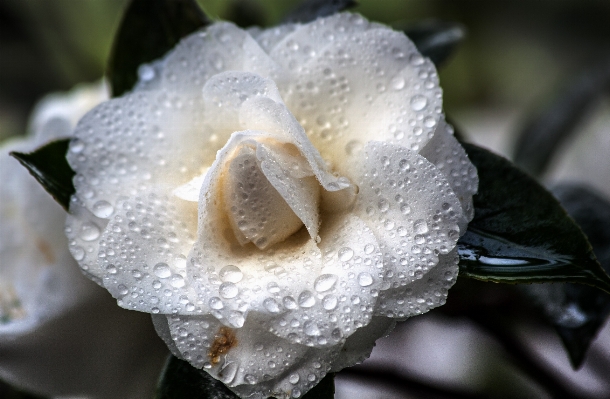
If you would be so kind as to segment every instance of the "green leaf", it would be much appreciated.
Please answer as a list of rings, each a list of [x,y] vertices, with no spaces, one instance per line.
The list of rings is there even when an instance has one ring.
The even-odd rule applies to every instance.
[[[428,20],[413,25],[404,29],[405,34],[412,40],[420,52],[425,56],[430,58],[437,67],[444,63],[454,52],[457,47],[465,37],[465,31],[462,25],[457,23],[434,20]]]
[[[485,281],[512,283],[556,282],[570,282],[588,284],[610,293],[610,278],[600,266],[585,235],[552,195],[534,180],[505,159],[479,147],[469,144],[463,144],[471,161],[477,167],[480,181],[478,194],[474,196],[475,218],[470,222],[467,232],[457,241],[460,258],[460,274]]]
[[[66,157],[70,139],[61,139],[63,140],[54,141],[43,146],[31,153],[11,152],[10,155],[17,159],[36,179],[51,196],[68,212],[70,199],[71,195],[75,193],[75,189],[72,180],[75,173],[68,164]]]
[[[111,85],[113,96],[119,96],[132,89],[138,80],[138,67],[161,57],[170,50],[184,37],[210,23],[208,19],[195,0],[131,0],[126,10],[116,35],[107,69],[107,73]]]
[[[237,395],[235,394],[219,381],[210,376],[207,372],[198,369],[192,366],[187,362],[170,355],[167,361],[158,384],[155,399],[239,399]],[[330,373],[324,379],[302,397],[302,399],[330,399],[334,398],[334,374]]]
[[[293,10],[284,17],[282,23],[289,23],[293,22],[306,23],[321,17],[326,17],[353,7],[357,5],[356,0],[304,0]]]
[[[247,28],[253,26],[265,26],[266,19],[265,16],[265,11],[259,1],[255,0],[231,0],[227,8],[226,15],[226,19],[243,28]]]
[[[576,369],[581,366],[591,342],[610,314],[610,295],[588,286],[566,283],[526,287],[527,293],[534,297],[537,305],[541,308],[560,336],[568,352],[572,365]],[[594,252],[605,270],[610,272],[610,202],[600,195],[584,186],[569,184],[562,184],[552,190],[563,206],[581,227],[590,239]]]
[[[192,366],[187,362],[170,355],[167,361],[157,388],[155,399],[240,399],[235,394],[219,381],[210,376],[207,372],[198,369]]]
[[[570,138],[577,133],[577,127],[610,88],[610,59],[606,59],[601,62],[593,65],[571,80],[568,86],[549,103],[527,121],[519,134],[514,153],[515,163],[533,175],[538,176],[544,172],[558,149]]]

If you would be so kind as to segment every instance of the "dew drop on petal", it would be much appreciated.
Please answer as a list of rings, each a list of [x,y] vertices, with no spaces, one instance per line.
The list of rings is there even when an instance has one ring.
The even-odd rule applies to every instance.
[[[219,310],[223,308],[224,307],[223,303],[221,299],[217,297],[212,297],[211,299],[210,297],[209,304],[210,308],[217,310]]]
[[[222,297],[226,299],[230,299],[235,297],[238,295],[239,291],[238,287],[234,284],[230,282],[226,282],[222,284],[221,284],[219,288],[219,292]]]
[[[315,303],[315,299],[312,293],[311,292],[307,290],[302,292],[299,296],[298,300],[299,306],[303,308],[307,308],[312,307]]]
[[[330,290],[335,284],[337,280],[337,276],[333,274],[325,274],[320,276],[315,280],[314,285],[315,290],[319,292],[322,292]]]
[[[373,280],[372,276],[368,273],[367,272],[363,272],[358,275],[358,284],[363,287],[366,287],[372,285],[373,281]]]
[[[426,97],[425,97],[421,95],[414,95],[411,99],[410,103],[413,110],[417,111],[421,111],[422,110],[426,107],[428,102]]]
[[[339,248],[338,254],[339,260],[345,262],[349,261],[353,257],[354,253],[353,249],[349,247],[344,247],[340,249]]]
[[[93,241],[97,239],[100,235],[100,231],[99,227],[95,224],[91,222],[87,222],[82,225],[81,229],[80,234],[81,239],[85,241]]]
[[[156,276],[160,278],[167,278],[171,276],[171,270],[169,266],[165,263],[158,263],[154,266],[153,271]]]
[[[245,319],[242,313],[237,311],[233,311],[235,312],[231,312],[227,318],[227,319],[231,325],[237,328],[242,328],[245,322]]]
[[[114,210],[113,206],[109,203],[106,201],[102,200],[95,203],[92,208],[94,215],[100,218],[107,218],[111,216]]]
[[[321,333],[319,328],[315,322],[311,320],[308,320],[304,325],[304,332],[309,336],[319,336]]]
[[[322,302],[324,309],[328,310],[332,310],[336,308],[338,302],[337,298],[333,295],[327,295],[323,298]]]
[[[223,282],[227,282],[236,283],[242,280],[243,274],[240,269],[236,266],[232,265],[227,265],[220,270],[219,274],[220,278]]]
[[[413,226],[415,233],[420,234],[424,234],[428,232],[429,230],[428,226],[425,220],[421,219],[419,219],[414,222]]]
[[[175,288],[180,288],[184,287],[186,283],[185,282],[184,278],[179,274],[176,274],[172,276],[171,281],[171,285]]]
[[[297,304],[296,300],[292,297],[291,296],[288,296],[284,297],[282,302],[283,302],[284,307],[288,309],[293,309],[297,308]]]
[[[292,384],[296,384],[298,383],[300,379],[299,375],[295,373],[296,374],[291,374],[289,377],[289,382]]]
[[[280,309],[278,303],[272,298],[266,298],[263,302],[263,306],[271,313],[276,313],[280,312]]]

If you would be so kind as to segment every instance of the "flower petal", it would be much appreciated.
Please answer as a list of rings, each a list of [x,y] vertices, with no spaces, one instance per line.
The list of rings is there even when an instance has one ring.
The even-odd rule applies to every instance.
[[[370,141],[364,149],[365,156],[362,163],[361,176],[357,183],[360,189],[355,212],[366,221],[377,237],[384,257],[384,289],[403,286],[423,277],[425,273],[437,264],[439,255],[448,253],[455,247],[459,234],[458,220],[461,214],[461,207],[457,198],[443,175],[434,165],[418,154],[396,145]]]
[[[437,265],[429,271],[420,279],[404,287],[394,288],[382,292],[379,297],[379,305],[375,312],[375,315],[403,319],[424,313],[445,303],[448,293],[449,288],[454,284],[457,278],[459,257],[456,248],[449,253],[444,255],[439,255],[439,261]]]

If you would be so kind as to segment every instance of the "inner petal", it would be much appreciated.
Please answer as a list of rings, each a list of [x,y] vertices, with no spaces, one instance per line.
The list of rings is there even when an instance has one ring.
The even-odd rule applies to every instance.
[[[226,167],[223,185],[224,199],[227,212],[233,230],[238,241],[243,245],[249,242],[254,243],[260,250],[279,242],[283,241],[302,227],[303,223],[263,173],[256,155],[256,149],[253,145],[244,144],[236,149],[235,154]]]

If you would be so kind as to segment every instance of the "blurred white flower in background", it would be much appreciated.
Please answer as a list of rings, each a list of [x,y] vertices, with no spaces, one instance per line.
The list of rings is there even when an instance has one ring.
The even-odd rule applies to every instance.
[[[30,152],[52,140],[70,136],[77,120],[87,111],[108,97],[106,84],[81,85],[69,93],[49,95],[38,104],[31,118],[29,136],[9,140],[0,147],[0,188],[0,379],[24,389],[46,395],[75,395],[92,398],[149,398],[152,394],[156,377],[160,371],[166,350],[154,333],[150,319],[144,315],[123,310],[101,289],[84,277],[68,250],[68,243],[63,233],[66,213],[16,159],[9,156],[10,151]]]
[[[186,38],[160,61],[140,67],[140,81],[134,92],[100,105],[80,120],[67,157],[77,176],[66,229],[72,253],[88,276],[110,291],[124,308],[152,313],[158,331],[175,355],[214,375],[242,397],[300,397],[328,373],[352,365],[368,357],[375,340],[392,328],[396,319],[406,319],[442,304],[457,275],[456,241],[473,215],[472,198],[478,183],[476,172],[442,115],[442,99],[435,68],[403,34],[346,12],[305,24],[289,24],[266,30],[244,31],[229,23],[216,23]]]

